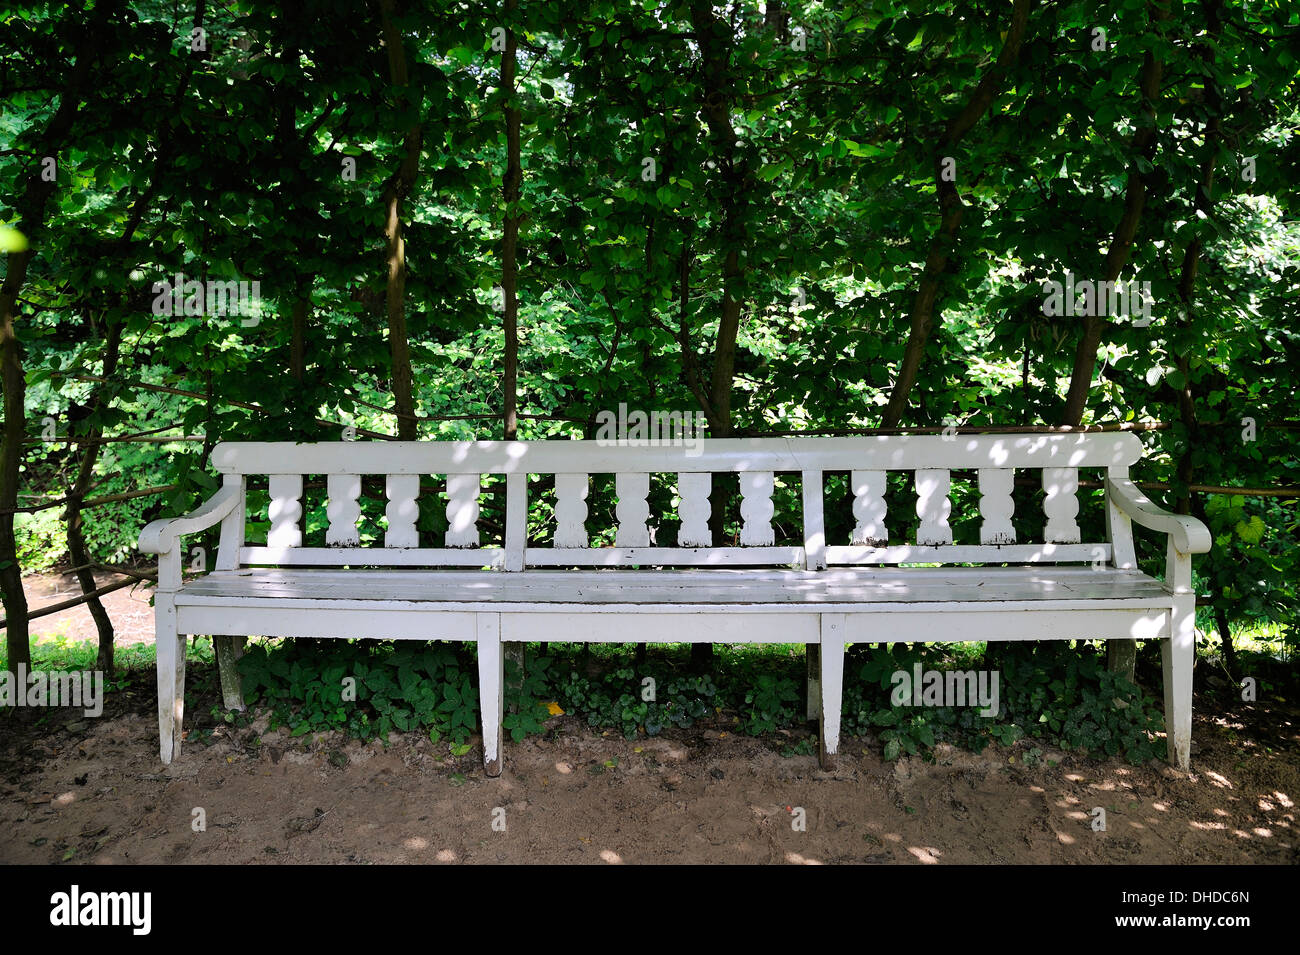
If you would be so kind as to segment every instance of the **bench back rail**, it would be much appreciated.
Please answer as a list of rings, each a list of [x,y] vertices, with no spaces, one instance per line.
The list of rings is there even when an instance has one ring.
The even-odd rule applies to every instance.
[[[1108,540],[1083,542],[1077,519],[1080,468],[1102,469],[1111,479],[1127,481],[1128,467],[1141,457],[1141,444],[1132,434],[1102,434],[740,439],[708,440],[699,448],[588,441],[492,442],[223,443],[214,449],[211,460],[238,501],[223,520],[217,570],[254,565],[297,566],[489,567],[513,572],[529,567],[612,566],[801,566],[814,571],[828,566],[921,563],[1092,562],[1134,567],[1131,524],[1113,504],[1108,504]],[[1012,521],[1015,471],[1039,470],[1045,495],[1043,542],[1019,542]],[[951,523],[951,471],[976,470],[980,517],[979,544],[955,544]],[[798,473],[802,487],[802,546],[776,545],[773,502],[776,474]],[[715,501],[714,474],[738,475],[741,523],[738,546],[712,546],[709,521]],[[890,472],[913,472],[918,522],[914,542],[892,542],[885,483]],[[417,526],[422,476],[445,476],[447,531],[441,548],[421,546]],[[824,475],[829,471],[849,474],[854,522],[848,542],[828,543],[825,532]],[[655,543],[649,524],[651,475],[674,473],[679,527],[675,547]],[[616,529],[613,546],[590,547],[588,497],[593,474],[614,476]],[[555,496],[551,546],[528,545],[528,475],[553,475]],[[359,529],[363,475],[384,475],[386,505],[383,547],[363,546]],[[485,475],[505,475],[506,515],[503,546],[483,545],[479,524]],[[303,547],[304,477],[326,476],[327,547]],[[246,542],[245,505],[249,475],[268,475],[269,527],[265,546]]]

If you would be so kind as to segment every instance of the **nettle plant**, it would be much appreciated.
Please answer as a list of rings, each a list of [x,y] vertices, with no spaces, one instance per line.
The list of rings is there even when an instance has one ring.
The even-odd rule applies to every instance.
[[[592,728],[617,728],[630,740],[642,732],[648,736],[657,736],[666,727],[689,728],[699,721],[715,714],[719,690],[710,676],[672,675],[657,667],[641,672],[631,667],[622,666],[592,678],[573,669],[555,682],[555,696],[560,706],[567,712],[584,718]]]
[[[760,735],[794,723],[797,719],[801,696],[798,685],[792,677],[766,673],[756,675],[743,697],[748,711],[741,717],[741,728],[750,735]]]
[[[1119,755],[1135,764],[1160,756],[1152,735],[1163,729],[1159,706],[1135,685],[1106,669],[1102,658],[1088,646],[1014,644],[998,646],[984,660],[1001,672],[1001,707],[997,716],[981,717],[978,706],[892,706],[892,675],[919,663],[927,670],[965,669],[980,657],[951,648],[899,645],[853,653],[857,665],[844,688],[843,728],[846,735],[875,737],[886,760],[927,753],[941,741],[979,752],[992,741],[1008,746],[1031,736],[1086,755]],[[634,665],[630,649],[594,666],[591,658],[579,651],[528,656],[524,669],[507,660],[505,727],[516,742],[545,731],[552,716],[562,712],[597,729],[618,729],[628,740],[711,722],[754,736],[805,728],[801,661],[791,656],[746,658],[720,668],[717,676],[676,671],[668,660]],[[300,640],[271,645],[254,644],[239,663],[247,701],[272,709],[272,726],[287,725],[295,736],[338,729],[360,739],[386,738],[389,732],[427,732],[432,741],[451,740],[453,754],[462,755],[476,729],[478,705],[473,650],[449,645],[347,643]],[[787,756],[812,752],[808,742],[781,748]]]
[[[1046,738],[1067,750],[1076,750],[1092,755],[1122,756],[1135,766],[1161,755],[1152,734],[1163,730],[1163,719],[1156,703],[1122,675],[1108,671],[1102,656],[1083,647],[1072,649],[1060,644],[1017,645],[999,660],[1003,671],[1005,722],[1023,734]]]
[[[392,730],[406,732],[425,728],[434,742],[447,737],[462,745],[476,730],[479,706],[474,664],[469,656],[446,645],[378,645],[329,642],[322,646],[310,640],[297,640],[270,647],[255,643],[239,662],[245,699],[272,707],[272,726],[287,725],[294,736],[337,729],[360,739],[383,738]]]
[[[1164,730],[1158,703],[1120,675],[1108,671],[1101,656],[1084,645],[1073,649],[1063,644],[1014,644],[995,647],[985,654],[985,666],[995,664],[1001,675],[1001,705],[997,716],[982,717],[977,706],[895,707],[890,704],[891,676],[898,671],[909,672],[918,661],[927,669],[950,669],[960,664],[938,647],[894,645],[869,652],[858,673],[861,682],[845,684],[843,732],[854,736],[877,732],[886,759],[923,753],[941,741],[979,752],[992,741],[1007,746],[1032,736],[1087,755],[1121,755],[1135,765],[1161,756],[1152,734]]]
[[[846,684],[844,704],[844,732],[859,736],[875,731],[883,747],[883,757],[891,761],[903,755],[914,755],[934,746],[937,740],[946,738],[971,745],[974,740],[973,710],[958,710],[954,708],[904,708],[892,706],[889,700],[893,674],[900,670],[910,671],[914,663],[922,662],[932,667],[945,661],[938,652],[924,647],[914,649],[905,645],[892,644],[881,650],[872,650],[858,672],[860,682]],[[959,725],[960,732],[951,732]]]
[[[533,657],[522,670],[514,659],[508,659],[505,663],[505,694],[507,711],[503,718],[503,726],[517,743],[529,735],[543,732],[545,722],[551,714],[548,704],[549,668],[552,661],[546,657]]]

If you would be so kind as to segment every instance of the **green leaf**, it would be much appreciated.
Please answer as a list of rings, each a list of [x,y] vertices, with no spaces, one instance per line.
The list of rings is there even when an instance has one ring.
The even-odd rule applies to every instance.
[[[1262,540],[1267,527],[1259,515],[1252,515],[1249,521],[1239,521],[1235,526],[1236,533],[1246,542],[1252,544],[1259,544]]]
[[[0,225],[0,252],[15,253],[25,251],[28,247],[27,239],[20,231],[15,228]]]

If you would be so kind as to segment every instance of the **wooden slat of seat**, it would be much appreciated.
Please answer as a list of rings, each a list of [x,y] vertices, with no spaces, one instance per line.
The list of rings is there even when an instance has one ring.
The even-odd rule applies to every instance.
[[[177,603],[190,605],[249,600],[294,600],[493,604],[501,603],[674,605],[678,604],[743,605],[936,603],[941,604],[1067,600],[1112,600],[1168,602],[1162,582],[1136,572],[1079,568],[910,568],[822,572],[724,569],[705,571],[532,571],[517,575],[472,571],[395,571],[269,570],[214,573],[188,583],[177,596]]]

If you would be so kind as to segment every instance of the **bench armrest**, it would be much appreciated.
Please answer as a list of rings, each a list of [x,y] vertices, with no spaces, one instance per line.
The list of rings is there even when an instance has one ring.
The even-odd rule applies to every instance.
[[[1212,538],[1208,528],[1199,520],[1190,516],[1176,514],[1161,508],[1144,495],[1131,480],[1108,477],[1106,481],[1106,493],[1114,505],[1134,522],[1149,529],[1170,534],[1175,549],[1182,554],[1205,553],[1211,549]]]
[[[175,549],[181,537],[215,526],[233,510],[239,499],[239,488],[227,485],[192,512],[177,518],[156,520],[147,525],[141,532],[138,543],[139,550],[143,553],[166,554]]]
[[[141,553],[160,554],[158,585],[160,591],[174,591],[180,588],[181,580],[179,538],[204,530],[219,523],[239,505],[242,494],[241,487],[228,485],[221,488],[215,495],[193,511],[181,517],[154,521],[147,525],[139,536],[138,546]]]

